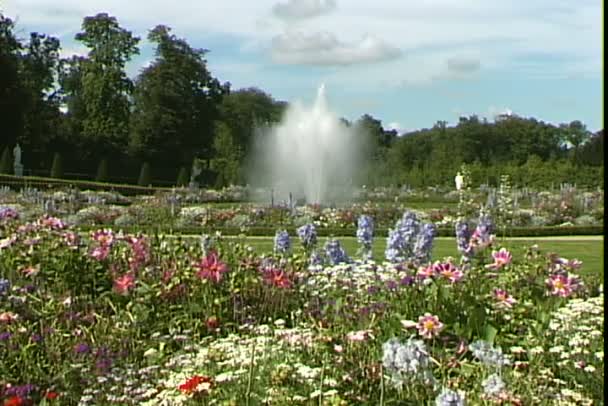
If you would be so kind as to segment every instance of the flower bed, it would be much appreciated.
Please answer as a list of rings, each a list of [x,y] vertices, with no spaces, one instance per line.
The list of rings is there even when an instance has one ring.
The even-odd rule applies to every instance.
[[[314,224],[299,229],[300,244],[292,244],[283,232],[277,233],[275,252],[260,257],[245,246],[214,237],[188,243],[176,238],[149,237],[97,229],[85,237],[56,217],[42,216],[32,221],[20,220],[18,212],[6,209],[0,219],[0,401],[6,405],[29,404],[142,404],[157,405],[326,404],[330,405],[423,403],[447,404],[596,404],[603,400],[603,294],[596,277],[579,278],[580,261],[544,254],[534,246],[520,259],[501,248],[483,217],[470,231],[460,226],[458,246],[463,258],[428,262],[434,234],[431,225],[409,212],[394,225],[386,253],[391,262],[372,262],[364,255],[374,228],[369,219],[358,221],[362,258],[347,258],[336,239],[318,248]]]

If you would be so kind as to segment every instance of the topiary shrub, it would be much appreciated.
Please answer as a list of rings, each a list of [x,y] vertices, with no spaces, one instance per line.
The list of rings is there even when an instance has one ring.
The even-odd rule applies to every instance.
[[[8,147],[5,147],[5,148],[0,159],[0,173],[3,174],[12,174],[12,155]]]
[[[50,175],[51,178],[62,178],[63,176],[63,168],[61,156],[59,153],[55,153],[53,159]]]
[[[107,182],[108,180],[108,170],[107,161],[104,159],[102,159],[98,167],[97,172],[95,179],[95,181],[100,182]]]
[[[185,167],[181,167],[178,174],[177,181],[177,186],[187,186],[189,182],[188,172],[186,168]]]
[[[151,184],[151,172],[150,165],[146,162],[145,161],[142,165],[138,181],[138,185],[141,186],[147,186]]]

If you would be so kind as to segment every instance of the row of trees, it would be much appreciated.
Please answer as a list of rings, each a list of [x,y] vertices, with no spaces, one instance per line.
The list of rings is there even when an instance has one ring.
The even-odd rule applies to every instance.
[[[100,180],[135,181],[146,163],[146,177],[175,183],[178,174],[182,183],[196,158],[204,163],[200,179],[203,184],[215,186],[246,182],[246,159],[254,136],[259,129],[279,121],[287,105],[257,88],[232,90],[229,82],[222,82],[208,71],[206,58],[207,50],[194,48],[184,39],[176,37],[168,26],[158,25],[149,31],[147,39],[156,45],[155,59],[132,80],[126,73],[125,66],[139,51],[139,38],[119,24],[116,18],[104,13],[84,18],[80,31],[74,38],[88,48],[87,56],[60,57],[60,43],[57,38],[34,32],[26,39],[16,38],[14,21],[0,14],[0,145],[7,148],[6,156],[17,141],[25,150],[23,162],[30,174],[48,174],[52,167],[60,167],[54,173],[68,172],[94,175]],[[483,168],[511,165],[517,167],[529,162],[548,166],[564,163],[586,173],[582,168],[603,167],[603,133],[593,135],[578,121],[556,127],[533,119],[514,117],[490,123],[474,117],[463,118],[456,126],[448,127],[445,122],[439,122],[431,128],[406,134],[385,130],[380,120],[365,114],[354,123],[344,122],[362,129],[370,149],[357,177],[366,184],[404,184],[421,185],[451,182],[453,175],[463,162],[476,164]],[[598,176],[589,175],[586,184],[604,183]],[[0,164],[0,171],[10,170],[11,164]]]

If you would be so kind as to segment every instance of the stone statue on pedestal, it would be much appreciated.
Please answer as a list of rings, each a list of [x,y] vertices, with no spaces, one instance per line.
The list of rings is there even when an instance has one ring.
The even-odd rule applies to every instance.
[[[23,176],[23,166],[21,162],[21,147],[17,143],[14,149],[13,148],[14,164],[14,174],[17,176]]]

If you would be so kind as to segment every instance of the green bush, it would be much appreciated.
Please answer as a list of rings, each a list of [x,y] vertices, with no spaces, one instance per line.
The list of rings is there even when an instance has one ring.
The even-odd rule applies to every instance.
[[[51,178],[62,178],[63,176],[63,168],[61,156],[59,153],[55,153],[53,159],[50,175]]]

